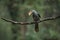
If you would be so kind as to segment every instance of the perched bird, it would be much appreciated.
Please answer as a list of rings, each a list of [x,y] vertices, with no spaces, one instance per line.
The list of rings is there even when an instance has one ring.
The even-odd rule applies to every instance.
[[[33,19],[35,22],[35,31],[38,32],[39,30],[39,29],[37,21],[39,21],[41,17],[40,16],[36,10],[33,10],[29,11],[28,15],[29,13],[29,17],[32,13]]]

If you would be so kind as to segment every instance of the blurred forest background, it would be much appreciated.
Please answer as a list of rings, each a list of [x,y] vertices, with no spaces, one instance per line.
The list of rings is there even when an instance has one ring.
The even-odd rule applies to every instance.
[[[11,19],[15,21],[22,22],[29,22],[33,21],[32,17],[30,16],[28,16],[28,14],[29,10],[34,9],[38,11],[41,16],[41,20],[43,18],[51,17],[55,17],[60,15],[60,0],[0,0],[0,18],[3,17],[4,18]],[[34,29],[35,28],[34,25],[24,25],[14,24],[9,22],[3,21],[5,20],[0,19],[0,40],[60,40],[60,19],[52,20],[47,21],[39,23],[39,32],[36,33]]]

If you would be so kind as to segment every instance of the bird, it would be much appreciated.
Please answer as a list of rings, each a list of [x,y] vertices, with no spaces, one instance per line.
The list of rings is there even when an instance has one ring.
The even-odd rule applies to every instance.
[[[30,10],[28,14],[29,16],[32,15],[33,19],[35,22],[35,31],[38,32],[39,32],[39,29],[37,21],[39,21],[41,17],[39,13],[35,10]]]

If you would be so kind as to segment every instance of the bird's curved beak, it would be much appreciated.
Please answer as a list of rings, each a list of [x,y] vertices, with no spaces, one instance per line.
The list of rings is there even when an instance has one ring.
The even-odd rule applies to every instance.
[[[32,11],[29,11],[28,15],[30,16],[32,13]]]

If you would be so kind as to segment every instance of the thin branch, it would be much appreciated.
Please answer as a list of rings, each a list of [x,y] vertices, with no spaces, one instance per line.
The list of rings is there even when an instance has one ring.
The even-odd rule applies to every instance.
[[[19,22],[11,20],[4,18],[0,18],[2,19],[8,22],[9,22],[22,25],[34,24],[35,24],[34,20],[33,22]],[[60,16],[56,16],[58,17],[53,17],[45,18],[39,21],[36,22],[38,23],[50,20],[54,20],[60,18]]]

